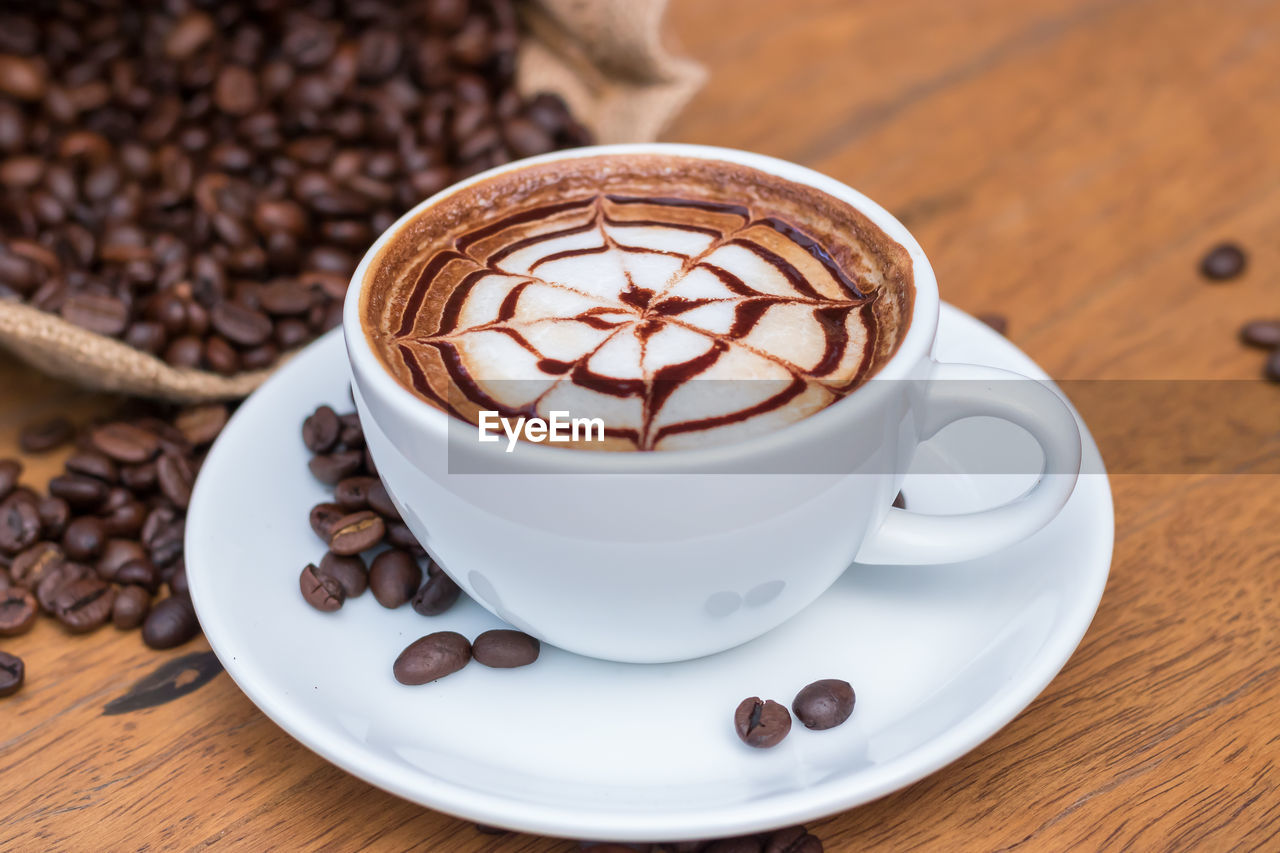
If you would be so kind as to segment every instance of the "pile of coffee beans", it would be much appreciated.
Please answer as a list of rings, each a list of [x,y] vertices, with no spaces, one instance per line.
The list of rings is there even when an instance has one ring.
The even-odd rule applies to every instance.
[[[315,609],[328,612],[339,610],[347,599],[358,597],[368,589],[382,606],[392,610],[408,604],[422,616],[436,616],[449,610],[463,594],[460,588],[427,554],[405,524],[380,479],[365,443],[358,417],[354,412],[339,415],[331,406],[321,405],[302,424],[302,442],[313,455],[308,465],[314,478],[333,488],[332,500],[313,506],[309,518],[312,529],[329,549],[318,563],[306,564],[298,581],[303,599]],[[460,670],[471,658],[493,668],[510,668],[532,664],[541,652],[537,639],[516,630],[495,630],[482,633],[473,643],[453,631],[436,632],[420,638],[402,652],[392,669],[399,682],[409,685],[425,684]]]
[[[817,731],[833,728],[845,722],[852,713],[856,699],[852,686],[846,681],[835,679],[823,679],[805,686],[794,698],[791,709],[806,728]],[[779,744],[790,733],[792,721],[786,707],[775,701],[749,697],[738,705],[734,714],[734,728],[740,739],[749,746],[756,748],[770,748]]]
[[[24,465],[17,459],[0,459],[0,636],[14,636],[30,630],[41,612],[55,619],[71,634],[89,633],[110,622],[119,630],[142,629],[142,640],[152,648],[165,649],[181,645],[200,632],[189,596],[183,554],[185,515],[194,481],[208,447],[227,421],[230,412],[225,405],[212,404],[179,411],[167,417],[149,415],[92,424],[79,431],[61,418],[24,429],[19,446],[44,451],[75,442],[61,474],[52,478],[44,495],[20,483]],[[21,684],[22,669],[3,665],[0,680],[15,689]]]
[[[360,596],[368,589],[382,606],[393,609],[409,604],[423,616],[439,615],[454,606],[462,591],[427,555],[403,521],[380,480],[366,447],[358,417],[354,412],[338,415],[332,407],[323,404],[305,419],[302,428],[302,441],[313,455],[308,465],[314,478],[333,488],[333,498],[310,509],[310,527],[329,549],[318,564],[305,565],[299,580],[303,598],[319,611],[335,611],[348,599]]]
[[[689,842],[642,844],[628,844],[601,842],[582,842],[579,849],[593,853],[823,853],[823,843],[803,826],[794,826],[768,832],[730,838]]]
[[[0,9],[0,299],[20,299],[101,335],[114,337],[173,365],[228,374],[261,367],[338,323],[347,282],[361,254],[404,210],[457,180],[508,160],[589,142],[588,135],[554,95],[521,98],[513,87],[518,25],[510,0],[298,0],[164,0],[142,3],[43,0]]]

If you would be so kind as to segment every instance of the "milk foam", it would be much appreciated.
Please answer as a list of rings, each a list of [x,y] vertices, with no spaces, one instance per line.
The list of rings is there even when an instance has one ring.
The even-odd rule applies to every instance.
[[[628,195],[602,189],[493,211],[423,252],[414,275],[401,276],[398,297],[384,301],[383,327],[397,330],[381,340],[383,357],[406,384],[444,408],[470,421],[482,409],[547,416],[554,410],[604,419],[617,449],[670,449],[734,440],[804,418],[845,395],[866,379],[884,345],[875,306],[886,290],[886,278],[870,251],[832,251],[815,234],[763,207],[666,194]]]

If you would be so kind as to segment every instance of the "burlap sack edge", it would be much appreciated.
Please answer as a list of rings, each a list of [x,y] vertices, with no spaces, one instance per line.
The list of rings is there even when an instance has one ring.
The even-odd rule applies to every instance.
[[[28,363],[48,374],[99,390],[185,402],[241,398],[261,384],[289,355],[283,356],[270,368],[227,376],[199,370],[176,368],[159,359],[112,338],[94,333],[66,321],[60,317],[18,302],[0,303],[0,343]],[[103,370],[104,363],[112,366],[110,370]]]
[[[601,142],[652,141],[702,84],[705,75],[700,65],[671,56],[662,45],[661,24],[667,0],[526,0],[521,12],[530,35],[519,56],[517,85],[522,92],[552,91],[560,95]],[[227,376],[200,370],[178,368],[112,338],[90,332],[59,317],[16,301],[0,301],[0,345],[43,372],[92,389],[183,402],[231,399],[247,396],[289,358],[287,353],[270,368]]]

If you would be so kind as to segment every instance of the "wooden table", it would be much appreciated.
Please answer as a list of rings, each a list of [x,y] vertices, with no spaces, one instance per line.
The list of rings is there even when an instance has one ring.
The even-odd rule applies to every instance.
[[[946,298],[970,311],[998,310],[1010,316],[1010,337],[1058,378],[1255,379],[1263,360],[1233,337],[1242,320],[1280,310],[1280,5],[1169,0],[899,2],[686,0],[671,12],[672,36],[713,71],[709,84],[667,137],[757,150],[807,164],[857,186],[903,218],[929,252]],[[1131,474],[1114,477],[1117,537],[1111,581],[1091,630],[1064,671],[1032,706],[992,739],[949,767],[893,795],[814,825],[829,850],[1280,850],[1280,477],[1240,474]],[[270,723],[223,674],[186,696],[148,710],[104,717],[103,705],[163,662],[206,648],[200,641],[168,654],[146,651],[136,633],[67,638],[47,619],[31,634],[4,644],[28,661],[29,685],[0,709],[0,850],[202,847],[538,851],[573,849],[566,841],[479,834],[471,825],[396,799],[323,762]],[[69,406],[88,412],[103,403],[41,378],[7,358],[0,362],[0,454],[13,450],[18,424]],[[1239,240],[1252,254],[1247,275],[1229,285],[1207,286],[1195,272],[1202,251],[1224,236]],[[47,460],[30,465],[36,482],[56,465]]]

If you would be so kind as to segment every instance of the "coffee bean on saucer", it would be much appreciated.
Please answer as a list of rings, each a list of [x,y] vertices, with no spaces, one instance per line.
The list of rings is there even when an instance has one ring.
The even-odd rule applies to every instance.
[[[1246,267],[1247,257],[1243,249],[1236,244],[1229,242],[1224,242],[1215,246],[1202,258],[1199,269],[1202,275],[1206,278],[1213,281],[1223,281],[1232,279],[1240,275]]]
[[[328,452],[338,440],[341,424],[335,411],[327,405],[322,405],[304,420],[302,430],[303,441],[308,450],[315,454],[320,454]]]
[[[325,612],[332,612],[340,609],[346,597],[342,585],[336,578],[320,573],[315,564],[308,564],[301,572],[299,583],[303,598],[315,609]]]
[[[0,551],[14,554],[27,548],[36,542],[40,535],[42,525],[36,507],[19,491],[14,491],[0,503]]]
[[[906,509],[907,504],[903,492],[900,491],[895,498],[891,506],[901,509]]]
[[[1008,328],[1008,318],[1002,314],[990,312],[975,315],[977,319],[1001,335],[1006,335]]]
[[[111,620],[115,628],[122,630],[130,630],[136,628],[143,623],[150,609],[151,596],[146,590],[139,586],[125,586],[118,593],[113,604]]]
[[[1265,378],[1272,382],[1280,382],[1280,349],[1277,349],[1268,356],[1264,369],[1264,374]]]
[[[791,718],[786,708],[773,700],[762,700],[757,697],[749,697],[741,702],[735,711],[734,720],[735,729],[740,739],[749,746],[756,748],[770,748],[775,746],[785,738],[791,727]]]
[[[0,592],[0,636],[12,637],[25,633],[35,624],[38,613],[38,605],[34,596],[28,589],[18,586],[11,586]]]
[[[766,836],[762,853],[823,853],[823,845],[817,837],[809,833],[805,827],[797,826],[774,831]]]
[[[368,571],[362,558],[358,555],[339,555],[328,551],[317,566],[318,573],[331,577],[339,583],[348,599],[362,595],[368,586]]]
[[[23,470],[22,463],[14,459],[1,459],[0,464],[0,500],[6,498],[18,484]]]
[[[318,504],[311,509],[309,519],[310,526],[317,536],[327,543],[335,523],[348,514],[336,504],[327,502]]]
[[[401,517],[383,483],[375,478],[375,482],[367,491],[366,498],[369,508],[380,514],[389,521],[400,521]]]
[[[425,551],[414,535],[403,522],[387,522],[386,527],[386,539],[391,545],[408,551],[415,556],[420,557],[425,556]]]
[[[74,428],[71,422],[64,417],[58,416],[47,420],[27,425],[21,431],[19,437],[19,446],[23,453],[41,453],[58,448],[71,440],[74,435]]]
[[[404,649],[393,664],[393,673],[397,681],[406,685],[419,685],[440,679],[463,668],[471,657],[471,647],[466,638],[455,632],[443,631],[430,634],[417,640]]]
[[[166,649],[175,647],[188,641],[199,633],[199,624],[190,600],[181,596],[172,596],[157,603],[143,622],[142,637],[145,644],[154,649]]]
[[[334,491],[334,500],[347,511],[352,512],[369,508],[369,494],[372,488],[379,483],[377,479],[365,476],[347,477],[337,484]]]
[[[793,702],[792,707],[797,719],[807,728],[814,730],[826,730],[839,725],[846,721],[853,711],[855,703],[855,692],[848,682],[836,679],[823,679],[809,684],[798,693]]]
[[[507,629],[494,629],[482,633],[472,642],[472,654],[475,660],[483,665],[495,668],[514,668],[528,665],[537,660],[540,652],[540,643],[536,638],[519,631]]]
[[[398,608],[414,597],[422,580],[422,571],[416,560],[407,551],[392,548],[374,558],[369,570],[369,587],[375,599],[383,606],[390,609]]]
[[[342,480],[351,476],[359,470],[363,463],[363,453],[358,450],[343,450],[327,454],[317,455],[309,461],[308,466],[315,478],[326,485],[335,485]]]
[[[339,555],[353,555],[369,549],[381,542],[386,532],[385,524],[381,517],[367,510],[345,515],[334,522],[330,531],[329,542],[329,549]]]
[[[1280,347],[1280,319],[1259,319],[1247,323],[1240,329],[1240,339],[1246,344],[1265,349],[1275,349]]]
[[[425,616],[434,616],[444,613],[453,606],[461,595],[461,589],[449,576],[440,571],[432,574],[412,598],[411,605],[415,612]]]
[[[16,693],[23,685],[25,672],[22,658],[0,650],[0,697],[5,697]]]
[[[54,616],[73,633],[84,633],[98,628],[110,618],[116,592],[113,586],[93,576],[75,581],[63,586],[54,599]]]

